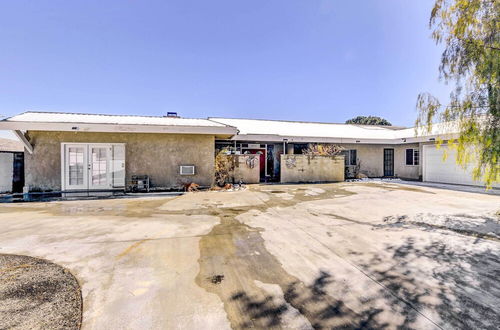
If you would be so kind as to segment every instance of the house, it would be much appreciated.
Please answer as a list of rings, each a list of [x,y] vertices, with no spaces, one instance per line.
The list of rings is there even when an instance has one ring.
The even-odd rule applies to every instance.
[[[441,181],[441,171],[449,171],[450,164],[443,165],[440,160],[433,158],[423,172],[421,154],[426,153],[433,156],[436,152],[435,143],[436,138],[449,139],[455,137],[453,127],[447,127],[443,125],[436,125],[430,134],[415,134],[415,129],[389,126],[359,125],[309,122],[220,118],[211,117],[210,120],[223,124],[236,127],[239,133],[228,140],[216,140],[217,148],[230,147],[238,153],[261,153],[261,181],[280,181],[280,167],[279,154],[299,154],[312,143],[331,143],[344,147],[345,163],[347,176],[355,176],[358,172],[368,177],[396,177],[413,180]],[[452,183],[473,184],[468,177],[459,173]],[[453,172],[457,171],[453,166]]]
[[[24,184],[24,149],[23,144],[18,141],[8,139],[0,138],[0,193],[11,192],[22,192]]]
[[[153,186],[169,188],[188,182],[196,182],[201,185],[211,185],[214,177],[214,165],[215,139],[227,139],[237,133],[236,128],[204,119],[187,119],[178,117],[174,114],[163,117],[101,115],[40,112],[27,112],[0,121],[0,129],[14,131],[25,147],[25,185],[29,191],[57,191],[104,190],[123,189],[131,179],[132,175],[148,175]]]
[[[130,184],[132,176],[147,175],[153,188],[175,188],[184,183],[194,182],[209,187],[214,181],[214,157],[216,150],[228,149],[231,154],[246,156],[237,162],[242,164],[257,159],[257,178],[262,182],[295,182],[312,180],[303,180],[311,163],[301,163],[300,173],[285,176],[284,163],[289,168],[311,143],[328,143],[343,146],[343,164],[339,165],[339,159],[315,165],[328,167],[320,169],[324,173],[341,168],[342,176],[352,177],[361,174],[368,177],[396,177],[412,180],[474,185],[480,184],[472,180],[472,165],[465,171],[454,163],[454,149],[436,148],[435,143],[437,139],[448,140],[456,137],[456,129],[451,125],[434,125],[431,133],[417,131],[413,128],[307,122],[222,118],[194,119],[180,118],[174,113],[163,117],[106,115],[40,112],[27,112],[0,121],[0,130],[13,130],[25,146],[25,186],[27,190],[77,191],[122,190]],[[443,152],[449,152],[447,160],[443,161]],[[330,177],[318,175],[314,178]]]

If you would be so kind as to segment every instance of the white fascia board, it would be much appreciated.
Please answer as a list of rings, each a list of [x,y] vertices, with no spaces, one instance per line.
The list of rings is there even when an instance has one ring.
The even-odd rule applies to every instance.
[[[435,135],[431,135],[414,137],[400,138],[396,139],[404,142],[401,142],[402,144],[409,143],[410,143],[431,142],[436,141],[439,139],[443,140],[450,140],[455,139],[459,137],[459,134],[439,134]]]
[[[56,123],[38,122],[0,121],[0,130],[21,130],[26,131],[30,130],[47,131],[62,131],[85,132],[98,132],[131,133],[159,133],[182,134],[233,135],[237,133],[237,129],[229,126],[175,126],[147,125],[102,124],[74,123]]]
[[[381,144],[396,145],[423,142],[433,141],[438,139],[447,140],[458,137],[455,135],[450,134],[444,135],[438,135],[414,137],[385,139],[353,138],[314,137],[304,137],[290,136],[270,135],[246,134],[232,136],[231,140],[244,141],[255,141],[268,142],[283,143],[284,139],[286,139],[288,143],[327,143],[360,144]]]
[[[327,143],[360,144],[401,144],[406,143],[401,139],[371,139],[363,138],[365,139],[347,138],[319,137],[304,137],[290,136],[268,135],[245,134],[243,135],[239,135],[233,136],[231,140],[244,141],[260,141],[282,143],[286,139],[288,143]]]

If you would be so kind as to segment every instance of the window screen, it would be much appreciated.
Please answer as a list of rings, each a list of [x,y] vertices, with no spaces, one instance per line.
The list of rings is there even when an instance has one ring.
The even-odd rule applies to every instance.
[[[356,162],[357,158],[357,150],[353,149],[354,150],[345,150],[341,152],[341,156],[342,154],[344,157],[345,162],[345,166],[354,165],[355,165],[358,163]]]
[[[419,165],[419,150],[417,149],[406,149],[406,165]]]
[[[406,165],[411,165],[415,164],[413,162],[413,149],[406,149]]]
[[[357,161],[357,150],[353,149],[355,150],[349,150],[350,157],[349,157],[350,159],[350,163],[348,164],[352,165],[356,165],[357,164],[356,159]]]

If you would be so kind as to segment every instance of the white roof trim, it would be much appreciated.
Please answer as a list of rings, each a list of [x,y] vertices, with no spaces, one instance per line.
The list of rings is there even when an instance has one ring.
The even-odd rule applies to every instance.
[[[389,144],[399,144],[421,142],[439,138],[445,139],[456,137],[456,128],[452,125],[437,124],[432,127],[432,131],[429,133],[420,130],[417,135],[414,128],[392,128],[380,126],[341,124],[306,122],[298,122],[267,120],[216,118],[210,117],[208,119],[224,124],[236,127],[239,131],[239,135],[233,136],[232,140],[245,141],[257,141],[280,142],[286,139],[290,142],[296,142],[303,143],[307,142],[326,143],[358,143]]]
[[[0,130],[34,130],[57,131],[95,132],[194,134],[208,134],[226,138],[232,136],[231,140],[246,141],[282,142],[286,138],[289,142],[344,143],[379,144],[399,144],[431,141],[439,138],[444,139],[457,138],[457,126],[448,124],[434,124],[430,133],[420,130],[417,135],[414,128],[399,128],[379,126],[302,122],[266,120],[219,118],[195,119],[168,117],[134,116],[104,115],[45,112],[26,112],[19,115],[0,121]]]
[[[28,112],[12,117],[0,121],[0,130],[33,130],[56,131],[99,132],[150,133],[193,134],[233,135],[237,133],[236,128],[223,124],[218,123],[205,119],[195,119],[164,117],[128,116],[97,115],[58,113]]]
[[[423,142],[432,141],[435,139],[440,138],[444,140],[452,139],[457,137],[457,135],[450,134],[446,135],[432,135],[419,137],[403,138],[383,139],[361,138],[357,139],[353,138],[316,137],[295,136],[267,135],[269,134],[243,134],[234,136],[230,139],[234,141],[263,142],[270,142],[281,143],[286,139],[288,143],[345,143],[353,144],[357,143],[362,144],[405,144]]]

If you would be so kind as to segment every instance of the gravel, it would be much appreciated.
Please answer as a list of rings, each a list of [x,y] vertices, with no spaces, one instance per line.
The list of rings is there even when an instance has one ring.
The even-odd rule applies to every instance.
[[[80,329],[82,314],[82,298],[79,284],[75,277],[66,269],[47,260],[19,255],[0,254],[0,329]]]

